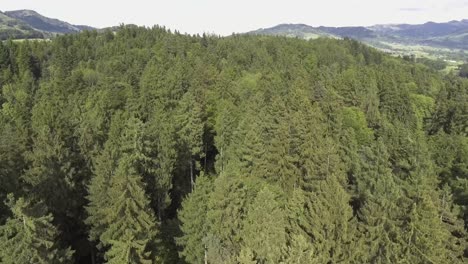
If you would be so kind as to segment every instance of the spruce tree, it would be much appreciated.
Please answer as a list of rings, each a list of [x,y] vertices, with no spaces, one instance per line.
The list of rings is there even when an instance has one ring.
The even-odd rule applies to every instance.
[[[207,253],[206,237],[207,239],[209,231],[209,226],[206,221],[209,208],[208,206],[212,190],[213,192],[213,181],[209,176],[201,175],[196,180],[194,191],[187,196],[182,203],[182,209],[178,212],[178,217],[181,222],[181,229],[184,235],[178,238],[177,239],[177,243],[183,248],[180,253],[188,263],[204,263]]]
[[[106,214],[106,208],[108,208],[110,201],[108,190],[110,187],[110,183],[115,174],[121,154],[120,150],[121,142],[121,135],[125,129],[127,115],[120,112],[118,112],[112,117],[111,127],[109,133],[109,137],[105,144],[103,152],[95,159],[94,170],[94,174],[88,186],[88,194],[87,198],[89,202],[86,208],[88,215],[86,222],[90,228],[89,234],[92,241],[99,242],[100,237],[108,226],[105,218]]]
[[[164,220],[164,213],[166,208],[170,205],[171,201],[169,194],[172,187],[175,166],[177,155],[175,125],[171,123],[171,117],[163,112],[159,107],[155,107],[150,119],[143,127],[143,131],[139,153],[141,153],[138,158],[140,163],[139,168],[144,177],[144,179],[148,184],[147,188],[152,194],[152,204],[156,211],[157,216],[160,221]]]
[[[247,214],[244,221],[242,233],[242,247],[241,251],[251,252],[258,263],[278,263],[282,260],[286,247],[286,219],[284,207],[281,204],[285,199],[278,194],[282,192],[271,186],[265,185],[257,194],[253,202],[247,208]]]
[[[208,261],[215,263],[234,263],[239,255],[241,250],[243,235],[242,231],[245,223],[245,218],[247,214],[246,208],[252,203],[255,198],[257,193],[264,183],[257,178],[242,177],[226,174],[217,178],[214,183],[215,188],[211,195],[209,203],[209,209],[206,220],[209,227],[209,233],[205,240],[205,244],[207,247]]]
[[[205,126],[205,121],[203,105],[191,91],[188,91],[179,102],[178,114],[177,119],[179,127],[178,128],[178,133],[185,150],[186,157],[186,163],[188,167],[190,184],[192,190],[193,188],[196,175],[196,170],[200,170],[200,158],[204,157],[205,153],[203,150],[203,138]]]
[[[97,214],[90,214],[94,218],[89,219],[95,227],[95,233],[100,235],[100,240],[102,244],[109,248],[105,253],[105,257],[109,263],[151,263],[157,258],[158,226],[146,192],[146,187],[142,177],[138,171],[138,167],[141,154],[140,149],[142,124],[140,120],[132,117],[126,119],[125,115],[116,119],[115,137],[109,140],[109,153],[107,157],[111,159],[103,164],[104,166],[94,182],[95,186],[90,189],[102,186],[107,177],[109,186],[103,190],[104,194],[99,195],[95,192],[90,201],[99,201],[96,208],[90,207],[91,210],[95,209]],[[119,128],[119,122],[123,122],[124,126]],[[112,163],[112,157],[118,160]],[[103,201],[95,200],[103,197]],[[104,221],[100,220],[101,215]],[[124,250],[125,254],[120,251]]]
[[[276,96],[271,99],[273,101],[262,112],[262,125],[261,123],[263,141],[265,145],[263,147],[265,151],[261,158],[255,166],[252,176],[264,178],[273,183],[278,183],[286,191],[291,191],[298,182],[299,172],[296,166],[296,158],[292,153],[292,138],[291,131],[292,123],[287,109],[282,99]]]
[[[149,204],[149,200],[145,193],[145,187],[140,176],[134,168],[134,158],[129,154],[124,154],[120,161],[114,176],[111,180],[108,192],[109,198],[109,203],[106,209],[105,221],[107,222],[108,226],[102,234],[100,238],[103,244],[110,247],[105,256],[108,263],[154,263],[157,252],[157,244],[158,226],[151,208]]]
[[[437,180],[432,162],[429,158],[429,152],[425,143],[423,133],[416,132],[412,138],[414,144],[410,146],[410,156],[408,163],[411,169],[403,186],[411,203],[406,209],[408,220],[406,224],[407,231],[404,235],[407,242],[405,252],[409,261],[416,263],[419,261],[423,263],[422,259],[426,262],[441,263],[455,261],[451,256],[461,254],[456,252],[450,252],[454,249],[450,245],[450,234],[446,226],[444,226],[439,208],[440,200],[441,196],[437,187]]]
[[[73,262],[73,251],[69,249],[64,248],[60,245],[59,232],[53,224],[53,218],[51,214],[43,214],[47,210],[41,202],[34,204],[22,198],[15,200],[12,195],[9,195],[7,204],[11,211],[12,215],[0,229],[0,262],[5,263],[17,264],[28,263],[51,264],[65,264]]]
[[[302,198],[297,201],[304,207],[303,216],[293,219],[293,225],[299,226],[302,232],[294,231],[298,234],[306,234],[312,243],[317,262],[350,263],[355,259],[356,244],[354,240],[356,228],[356,224],[350,204],[351,198],[347,191],[347,185],[343,162],[338,154],[339,146],[327,133],[327,127],[322,124],[324,117],[320,110],[312,106],[305,98],[297,102],[296,111],[293,115],[294,126],[297,131],[298,139],[294,144],[298,159],[298,164],[301,174],[297,187],[303,191]]]
[[[362,232],[362,237],[364,245],[368,250],[361,252],[362,262],[379,263],[394,263],[403,260],[403,251],[402,247],[406,242],[401,235],[404,232],[403,223],[405,216],[399,203],[403,194],[398,180],[392,173],[390,167],[389,156],[382,141],[380,139],[373,148],[366,147],[361,154],[363,162],[360,174],[356,176],[358,193],[360,197],[362,205],[359,212],[360,228]]]

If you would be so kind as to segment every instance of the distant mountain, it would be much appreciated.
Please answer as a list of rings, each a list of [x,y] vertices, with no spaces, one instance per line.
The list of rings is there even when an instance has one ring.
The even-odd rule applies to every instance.
[[[315,28],[311,26],[303,24],[281,24],[271,28],[263,29],[259,29],[255,31],[249,32],[249,34],[270,35],[279,35],[293,37],[298,37],[306,39],[321,37],[334,37],[334,36],[323,31],[318,28]]]
[[[283,24],[270,28],[260,29],[246,33],[248,34],[277,35],[303,38],[306,39],[322,37],[344,38],[346,37],[356,39],[375,47],[391,52],[404,53],[422,53],[434,56],[448,58],[460,58],[460,51],[464,57],[464,51],[468,51],[468,19],[458,21],[453,21],[442,23],[428,22],[420,25],[400,24],[378,25],[367,27],[314,27],[303,24]]]
[[[444,36],[456,33],[462,31],[468,30],[468,20],[464,20],[458,21],[454,20],[449,22],[443,23],[428,22],[424,24],[416,25],[401,24],[399,25],[378,25],[369,28],[372,30],[384,34],[390,34],[395,35],[401,37],[415,39],[427,39]]]
[[[376,37],[376,36],[375,32],[367,28],[363,27],[324,27],[322,26],[318,28],[318,29],[329,34],[336,35],[336,36],[354,38],[360,39],[365,38],[372,38]]]
[[[31,27],[26,23],[18,19],[12,18],[1,12],[0,13],[0,40],[3,39],[14,38],[12,39],[25,38],[43,38],[43,33],[37,31]]]
[[[15,11],[8,11],[1,13],[0,11],[0,39],[6,39],[10,38],[17,39],[40,38],[49,38],[56,35],[63,34],[77,33],[86,30],[94,30],[93,27],[81,25],[75,25],[56,19],[46,17],[32,10],[17,10]]]

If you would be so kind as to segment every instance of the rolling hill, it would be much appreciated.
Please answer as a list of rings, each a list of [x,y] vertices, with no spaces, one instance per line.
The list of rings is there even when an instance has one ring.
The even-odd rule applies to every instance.
[[[458,21],[453,21],[442,23],[428,22],[420,25],[398,24],[377,25],[368,27],[315,27],[303,24],[282,24],[269,28],[254,30],[246,34],[275,35],[303,38],[308,39],[322,37],[345,38],[351,38],[359,40],[370,45],[388,52],[400,54],[425,55],[429,57],[462,60],[467,59],[468,43],[468,19]]]
[[[10,17],[4,13],[0,12],[0,39],[6,39],[11,38],[15,39],[22,38],[43,38],[43,33],[40,32],[34,29],[26,23],[20,20]]]
[[[77,33],[86,30],[92,30],[95,28],[81,25],[75,25],[56,19],[46,17],[32,10],[17,10],[13,11],[0,12],[0,40],[10,39],[8,38],[17,39],[36,39],[49,38],[59,34],[64,34]]]

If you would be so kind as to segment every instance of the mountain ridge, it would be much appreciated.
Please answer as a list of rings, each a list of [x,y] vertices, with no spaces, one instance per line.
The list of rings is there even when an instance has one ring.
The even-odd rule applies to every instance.
[[[430,21],[422,24],[378,24],[370,26],[346,26],[342,27],[312,26],[305,24],[296,24],[284,23],[268,28],[262,28],[248,32],[245,34],[273,35],[304,38],[309,39],[321,37],[344,38],[352,38],[372,46],[392,52],[399,53],[414,53],[421,50],[431,55],[435,56],[444,53],[443,57],[456,57],[463,53],[464,59],[468,58],[464,53],[468,51],[468,19],[452,20],[448,22],[434,22]]]
[[[0,40],[4,40],[9,38],[18,39],[23,39],[36,38],[40,39],[45,38],[50,38],[56,35],[78,33],[85,30],[94,30],[97,28],[85,25],[74,25],[64,21],[54,18],[47,17],[33,10],[25,9],[17,10],[0,12]]]

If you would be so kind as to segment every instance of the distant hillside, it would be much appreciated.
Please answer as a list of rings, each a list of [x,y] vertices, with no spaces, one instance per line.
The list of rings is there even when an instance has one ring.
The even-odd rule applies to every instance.
[[[43,33],[40,32],[34,29],[26,23],[18,19],[12,18],[1,12],[0,13],[0,40],[11,38],[16,39],[43,38]]]
[[[334,36],[323,31],[318,28],[315,28],[311,26],[303,24],[281,24],[274,27],[265,29],[260,29],[255,31],[249,32],[249,34],[270,35],[279,35],[293,37],[298,37],[306,39],[311,39],[321,37],[334,37]]]
[[[314,27],[303,24],[282,24],[271,28],[261,29],[249,32],[247,34],[277,35],[303,38],[307,39],[321,37],[325,37],[342,38],[347,37],[359,40],[372,46],[391,52],[402,54],[423,54],[439,58],[460,59],[467,59],[466,51],[468,51],[468,19],[458,21],[452,21],[444,23],[440,23],[430,22],[418,25],[400,24],[378,25],[367,27]]]
[[[9,38],[18,39],[41,38],[49,38],[58,34],[78,33],[84,30],[93,30],[93,27],[82,25],[75,25],[56,19],[46,17],[32,10],[18,10],[14,11],[8,11],[1,13],[0,11],[0,39],[4,40]]]

